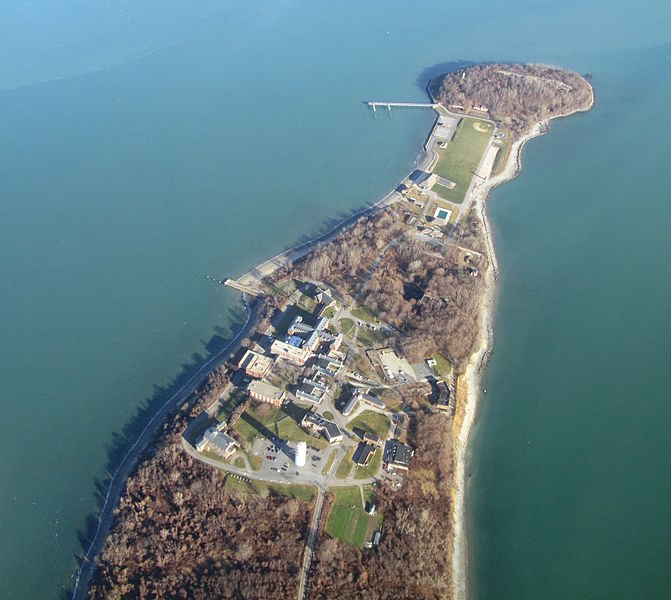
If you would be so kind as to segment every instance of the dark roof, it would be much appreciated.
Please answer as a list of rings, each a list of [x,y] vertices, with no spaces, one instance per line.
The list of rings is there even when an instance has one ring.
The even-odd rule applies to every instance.
[[[375,451],[376,448],[373,446],[364,442],[360,442],[357,447],[352,458],[353,462],[358,465],[363,466],[367,464]]]
[[[412,448],[396,440],[390,440],[386,442],[384,450],[383,461],[392,465],[392,466],[396,465],[408,467],[414,452]]]
[[[372,441],[373,443],[377,443],[380,441],[380,437],[376,434],[371,432],[364,432],[363,439],[368,441]]]
[[[425,171],[419,170],[414,170],[409,176],[409,178],[414,184],[419,185],[430,177],[431,173]]]
[[[324,420],[322,424],[324,429],[325,436],[330,440],[336,437],[344,435],[343,433],[336,423],[330,421]]]

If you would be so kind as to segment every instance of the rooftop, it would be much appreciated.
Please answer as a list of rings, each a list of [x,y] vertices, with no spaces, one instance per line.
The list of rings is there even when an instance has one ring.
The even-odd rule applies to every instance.
[[[352,460],[354,463],[360,466],[364,466],[367,465],[375,451],[376,447],[372,445],[365,442],[360,442],[357,447],[353,455]]]
[[[383,459],[384,462],[396,467],[408,468],[411,459],[414,454],[414,452],[411,447],[401,443],[400,441],[393,439],[386,442],[384,450]]]
[[[284,397],[285,391],[264,381],[254,380],[248,384],[248,390],[250,393],[254,393],[264,397],[276,400],[280,400]]]

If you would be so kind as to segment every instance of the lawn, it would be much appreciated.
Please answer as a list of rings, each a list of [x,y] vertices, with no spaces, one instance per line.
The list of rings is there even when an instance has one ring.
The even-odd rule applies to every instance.
[[[263,496],[286,496],[299,499],[310,503],[314,497],[315,489],[311,486],[306,485],[269,483],[257,480],[249,479],[238,476],[230,475],[226,477],[225,486],[227,490],[238,493],[257,494]]]
[[[331,422],[335,418],[332,412],[328,411],[324,411],[323,415],[325,419],[331,420]]]
[[[334,492],[335,498],[334,503],[329,513],[325,530],[327,534],[334,538],[340,539],[348,543],[361,548],[364,544],[370,521],[378,518],[369,516],[362,508],[359,487],[348,487],[346,488],[336,488]]]
[[[276,333],[276,337],[280,338],[288,333],[287,331],[291,323],[296,316],[300,315],[307,324],[314,325],[314,315],[310,312],[296,305],[290,305],[274,323]]]
[[[354,317],[360,320],[371,322],[379,322],[379,318],[378,318],[376,313],[366,306],[361,305],[353,309],[351,313]]]
[[[335,306],[330,307],[324,311],[323,316],[329,319],[333,318],[336,312],[336,310]]]
[[[375,433],[382,438],[386,439],[391,424],[390,420],[386,415],[376,412],[367,409],[346,424],[350,430],[354,428],[369,432]]]
[[[250,447],[254,440],[258,436],[268,439],[274,436],[290,441],[304,441],[318,448],[323,448],[328,445],[325,439],[313,437],[302,429],[299,424],[307,410],[289,403],[283,407],[275,407],[267,405],[255,408],[248,408],[235,425],[235,429],[245,440]]]
[[[336,472],[336,478],[341,479],[347,478],[351,471],[353,466],[351,459],[354,452],[354,448],[350,446],[347,450],[345,455],[338,466]]]
[[[339,321],[342,331],[344,335],[350,335],[354,332],[355,323],[352,319],[344,318]]]
[[[366,479],[375,476],[379,470],[381,465],[382,457],[382,451],[379,447],[375,452],[373,457],[370,461],[368,465],[364,467],[357,466],[355,471],[354,478],[357,479]]]
[[[221,422],[228,421],[236,407],[246,401],[248,398],[247,392],[239,388],[233,388],[232,392],[228,396],[224,401],[219,403],[219,410],[216,416],[217,421]]]
[[[448,359],[441,354],[437,353],[431,357],[437,362],[435,369],[443,376],[449,375],[452,369],[451,364]]]
[[[277,294],[288,297],[297,289],[296,282],[291,278],[280,282],[270,288]]]
[[[462,118],[456,130],[453,141],[448,144],[447,149],[438,149],[439,159],[432,172],[442,177],[451,180],[456,184],[455,188],[439,190],[439,194],[448,201],[459,204],[463,201],[473,176],[480,162],[482,155],[493,130],[493,126],[489,123],[474,118]]]
[[[377,330],[373,330],[366,327],[360,327],[358,330],[357,341],[361,342],[370,347],[378,346],[383,343],[386,337],[381,331]]]
[[[322,470],[322,475],[326,476],[330,469],[336,457],[338,450],[334,448],[330,454]]]

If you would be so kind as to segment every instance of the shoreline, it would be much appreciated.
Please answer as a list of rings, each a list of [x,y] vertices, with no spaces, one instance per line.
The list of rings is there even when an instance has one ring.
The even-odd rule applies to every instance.
[[[591,101],[587,107],[554,116],[549,119],[536,123],[528,133],[520,137],[514,142],[503,171],[485,182],[474,191],[473,206],[482,220],[488,252],[489,265],[485,275],[486,289],[482,300],[481,333],[480,347],[472,354],[463,376],[467,387],[467,397],[463,420],[456,436],[453,523],[454,530],[452,566],[453,582],[453,596],[455,600],[466,600],[468,596],[468,541],[466,529],[466,464],[470,434],[476,419],[482,376],[493,350],[494,340],[493,324],[495,311],[497,286],[496,282],[499,276],[499,272],[494,243],[486,209],[491,193],[498,187],[518,177],[522,169],[522,152],[528,142],[549,132],[549,125],[552,120],[568,117],[577,113],[587,112],[593,107],[595,100],[593,87],[591,87]]]
[[[191,377],[169,398],[160,406],[147,423],[121,460],[110,477],[103,503],[98,513],[96,521],[97,527],[88,548],[81,558],[80,563],[75,573],[71,596],[72,600],[86,600],[95,565],[95,558],[102,550],[114,521],[114,512],[129,476],[154,438],[161,423],[165,421],[171,412],[184,404],[188,398],[209,374],[222,363],[228,353],[235,350],[258,317],[257,307],[253,301],[249,303],[243,296],[243,301],[247,314],[245,322],[241,328],[221,350],[201,365]]]
[[[469,434],[476,415],[479,379],[493,349],[493,311],[498,271],[492,238],[486,214],[486,203],[492,190],[518,176],[521,170],[521,153],[526,142],[547,132],[549,120],[569,116],[575,113],[588,111],[594,104],[594,89],[589,107],[554,116],[534,126],[531,132],[515,141],[503,171],[474,189],[473,205],[482,219],[488,250],[489,266],[485,275],[486,283],[481,324],[481,343],[470,359],[464,375],[468,383],[468,393],[465,417],[458,433],[455,451],[455,500],[452,513],[454,528],[452,568],[455,598],[466,598],[467,545],[464,516],[465,498],[465,461]],[[223,362],[225,355],[235,350],[257,320],[257,306],[254,300],[248,302],[244,293],[242,298],[247,314],[246,321],[226,346],[200,366],[196,371],[151,417],[110,477],[103,503],[98,513],[96,531],[75,573],[71,600],[86,600],[95,564],[94,558],[102,551],[114,521],[114,512],[127,480],[155,436],[159,426],[171,413],[185,402],[210,372]],[[248,285],[257,284],[277,270],[305,256],[316,247],[331,240],[347,227],[357,222],[361,217],[393,205],[400,197],[396,187],[376,202],[352,214],[323,233],[290,248],[257,265],[241,275],[236,281]],[[413,163],[413,170],[429,165],[435,160],[435,153],[428,147],[441,113],[434,109],[436,115],[421,151]],[[459,118],[470,116],[445,111]]]

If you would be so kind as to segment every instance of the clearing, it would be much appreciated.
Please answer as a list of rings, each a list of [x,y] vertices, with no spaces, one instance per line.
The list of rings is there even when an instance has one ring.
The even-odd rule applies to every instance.
[[[356,428],[365,432],[371,432],[376,434],[381,438],[386,439],[391,425],[390,419],[386,415],[369,410],[366,410],[347,423],[347,427],[351,430]]]
[[[439,159],[432,171],[439,176],[452,181],[457,185],[452,190],[444,187],[438,191],[439,195],[448,201],[459,204],[463,201],[473,176],[476,171],[493,130],[492,124],[473,118],[462,118],[457,128],[453,139],[445,149],[438,149]]]
[[[381,519],[381,515],[369,516],[361,505],[361,496],[359,488],[355,487],[336,488],[332,491],[335,497],[333,505],[329,513],[325,530],[328,535],[361,548]]]

